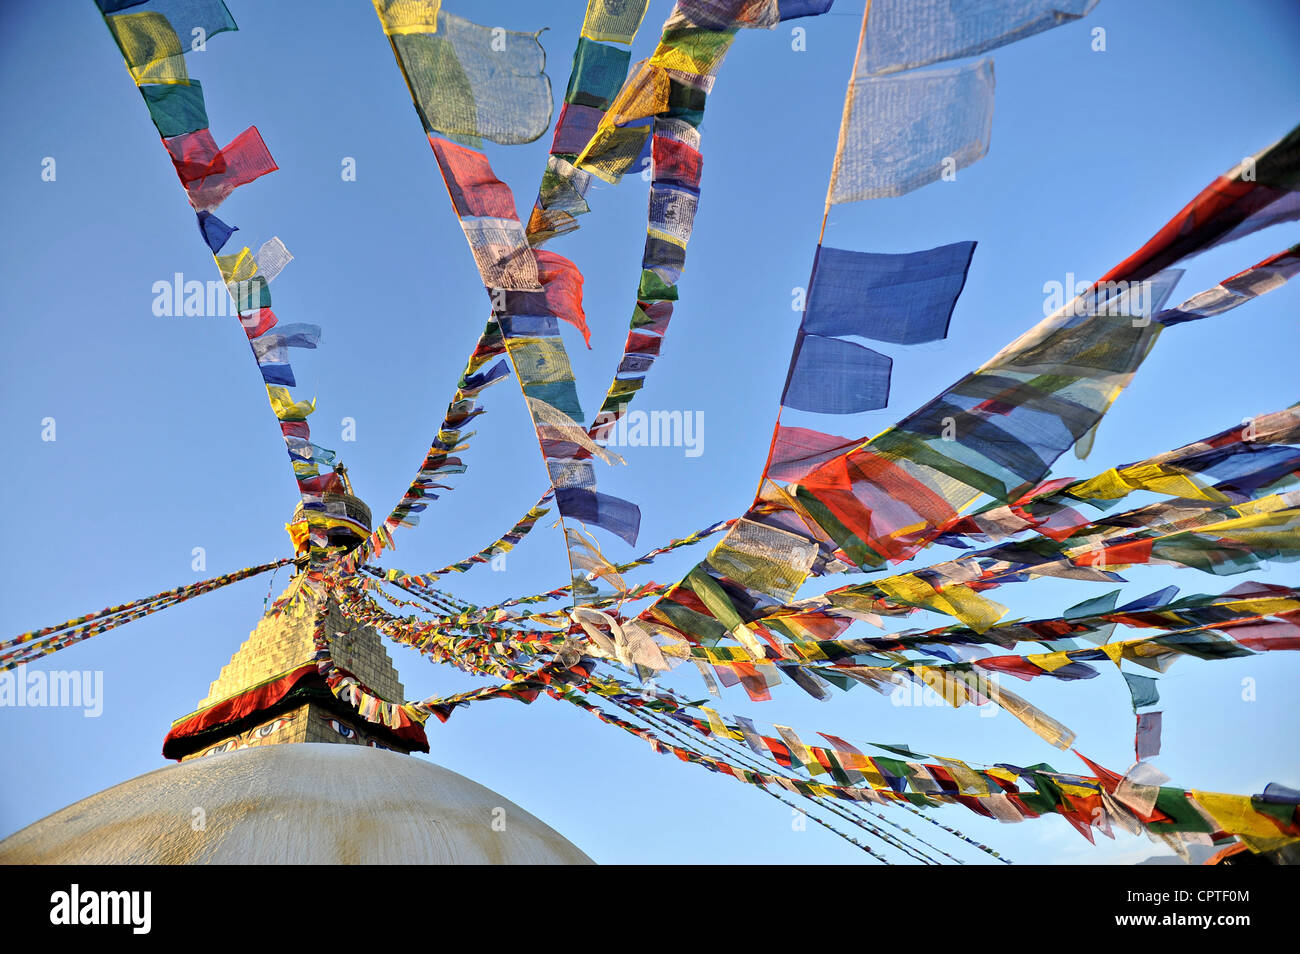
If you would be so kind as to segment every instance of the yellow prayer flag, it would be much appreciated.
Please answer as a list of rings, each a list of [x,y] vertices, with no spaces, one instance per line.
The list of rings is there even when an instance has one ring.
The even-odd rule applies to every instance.
[[[646,11],[648,0],[589,0],[586,11],[581,35],[591,40],[613,42],[630,45],[640,26]]]
[[[386,35],[395,35],[437,32],[437,19],[442,0],[372,0],[375,9]]]
[[[286,387],[275,385],[267,385],[266,388],[271,405],[278,419],[282,421],[302,421],[315,410],[315,398],[305,401],[295,402]]]
[[[188,84],[189,80],[179,37],[165,15],[157,12],[142,12],[107,16],[105,20],[123,54],[133,79],[137,85],[162,84]]]
[[[1284,834],[1268,816],[1255,810],[1248,796],[1191,790],[1191,794],[1195,801],[1214,821],[1222,830],[1237,836],[1254,852],[1268,851],[1299,841],[1300,837]]]

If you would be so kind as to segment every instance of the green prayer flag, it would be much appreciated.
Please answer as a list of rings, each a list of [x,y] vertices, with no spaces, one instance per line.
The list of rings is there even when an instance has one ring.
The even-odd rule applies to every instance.
[[[1140,707],[1155,704],[1160,700],[1155,678],[1133,674],[1126,672],[1122,674],[1127,683],[1132,699],[1132,704],[1135,711]]]
[[[208,128],[209,124],[201,85],[197,80],[192,80],[187,84],[165,84],[140,86],[139,90],[147,105],[150,115],[161,137],[168,138]]]

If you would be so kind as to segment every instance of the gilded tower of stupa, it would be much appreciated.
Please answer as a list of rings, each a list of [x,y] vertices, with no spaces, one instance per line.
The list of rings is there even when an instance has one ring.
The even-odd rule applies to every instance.
[[[164,741],[164,755],[178,762],[88,797],[0,841],[0,864],[232,864],[353,863],[398,865],[471,863],[580,864],[591,860],[554,830],[501,795],[411,753],[430,749],[421,725],[394,729],[368,720],[334,695],[317,669],[315,635],[320,598],[305,588],[300,597],[264,617],[222,670],[195,712],[174,722]],[[334,665],[384,701],[403,702],[404,688],[376,630],[348,619],[331,596],[326,610],[325,631]],[[330,516],[329,545],[356,546],[370,531],[370,512],[344,482],[343,492],[322,494],[322,505]],[[305,517],[300,507],[288,527],[300,552],[305,552]]]

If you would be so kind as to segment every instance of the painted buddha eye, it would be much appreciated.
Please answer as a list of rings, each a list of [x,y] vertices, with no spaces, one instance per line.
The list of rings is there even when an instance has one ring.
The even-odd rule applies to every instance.
[[[347,739],[356,739],[358,734],[355,729],[342,723],[335,719],[328,719],[327,722],[338,734]]]
[[[375,741],[371,740],[367,744],[371,747],[383,750],[392,751],[391,747],[381,744]]]
[[[258,740],[265,739],[283,727],[285,723],[285,719],[278,719],[257,728],[252,733],[252,738]]]
[[[234,749],[237,745],[238,739],[232,738],[211,748],[204,753],[204,757],[221,753]]]

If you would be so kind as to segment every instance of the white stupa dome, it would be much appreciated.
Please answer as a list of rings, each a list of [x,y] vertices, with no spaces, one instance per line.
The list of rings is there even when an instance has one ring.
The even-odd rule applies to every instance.
[[[187,761],[144,774],[77,802],[0,841],[0,864],[592,864],[591,859],[557,832],[520,807],[467,778],[422,759],[361,745],[306,743],[249,747]]]

